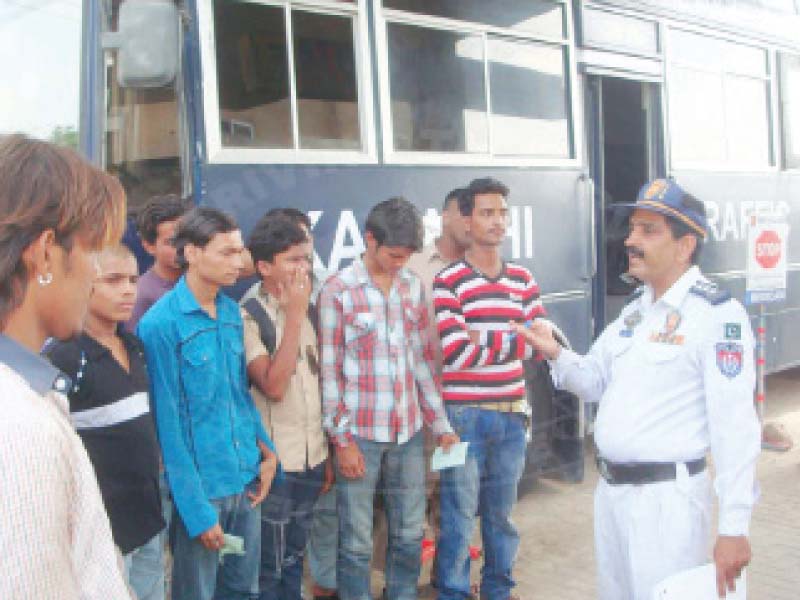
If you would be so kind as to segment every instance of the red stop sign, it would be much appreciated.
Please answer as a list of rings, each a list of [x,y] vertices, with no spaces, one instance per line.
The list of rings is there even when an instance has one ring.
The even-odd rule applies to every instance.
[[[756,260],[762,268],[769,269],[775,267],[781,258],[781,240],[778,234],[773,230],[764,230],[757,238],[755,242],[755,256]]]

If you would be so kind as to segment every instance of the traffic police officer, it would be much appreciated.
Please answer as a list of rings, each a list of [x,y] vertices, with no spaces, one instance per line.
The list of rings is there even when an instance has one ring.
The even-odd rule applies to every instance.
[[[666,576],[708,562],[712,506],[705,457],[708,448],[712,451],[715,474],[714,485],[719,501],[718,536],[713,551],[719,595],[732,588],[735,579],[751,558],[748,534],[751,511],[756,499],[755,466],[760,449],[760,428],[753,404],[754,376],[752,331],[744,307],[704,278],[695,263],[707,230],[704,205],[670,180],[658,179],[644,186],[633,206],[626,245],[630,274],[643,282],[618,318],[604,330],[585,357],[558,346],[546,321],[514,328],[550,360],[557,383],[587,401],[600,402],[594,431],[601,477],[595,495],[595,538],[600,598],[604,600],[651,600],[654,586]]]

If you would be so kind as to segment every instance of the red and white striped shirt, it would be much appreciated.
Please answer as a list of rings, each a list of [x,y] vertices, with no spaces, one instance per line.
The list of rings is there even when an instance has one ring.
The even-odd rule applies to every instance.
[[[539,288],[530,272],[523,267],[505,262],[499,277],[489,278],[463,259],[441,270],[434,281],[434,303],[438,330],[443,352],[443,399],[447,403],[487,404],[501,402],[516,402],[526,397],[522,360],[533,357],[533,350],[522,339],[511,333],[508,321],[524,322],[546,315],[539,297]],[[480,332],[480,340],[476,345],[470,337],[469,331]]]

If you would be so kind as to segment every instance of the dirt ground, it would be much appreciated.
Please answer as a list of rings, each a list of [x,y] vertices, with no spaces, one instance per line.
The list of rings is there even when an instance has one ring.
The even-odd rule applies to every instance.
[[[524,492],[514,511],[514,519],[521,533],[521,544],[514,574],[518,584],[516,591],[523,600],[587,600],[595,597],[595,573],[592,534],[592,495],[597,476],[591,457],[587,455],[586,478],[580,485],[543,479],[523,482]],[[751,528],[753,559],[748,575],[748,597],[754,600],[795,600],[800,597],[800,368],[767,378],[767,422],[780,423],[796,441],[796,447],[785,453],[763,451],[759,465],[760,499],[755,512]],[[380,574],[374,573],[373,592],[378,599],[383,584]],[[426,586],[420,588],[420,599],[433,600],[436,594]],[[480,564],[473,566],[473,581],[478,581]],[[421,580],[427,581],[428,564]]]

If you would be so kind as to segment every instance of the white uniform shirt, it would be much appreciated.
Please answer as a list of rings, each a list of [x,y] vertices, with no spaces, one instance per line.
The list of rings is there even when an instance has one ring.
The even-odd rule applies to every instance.
[[[739,302],[731,300],[713,304],[714,288],[702,275],[697,267],[692,267],[655,303],[651,287],[646,286],[640,296],[624,307],[620,316],[605,329],[585,357],[564,349],[553,363],[555,379],[559,385],[577,394],[585,401],[600,402],[595,428],[595,440],[601,457],[613,462],[684,462],[700,458],[711,448],[716,470],[715,489],[720,500],[719,534],[746,536],[753,504],[756,498],[755,465],[760,449],[760,427],[753,405],[753,394],[755,379],[753,355],[754,343],[748,316]]]

